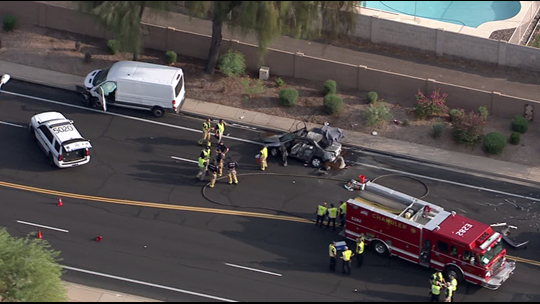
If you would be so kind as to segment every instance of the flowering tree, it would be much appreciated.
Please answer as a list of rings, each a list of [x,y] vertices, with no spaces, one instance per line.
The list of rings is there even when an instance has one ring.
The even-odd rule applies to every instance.
[[[416,95],[416,103],[415,114],[418,119],[425,119],[432,116],[444,115],[448,113],[448,108],[446,105],[446,99],[448,95],[445,93],[440,93],[440,89],[435,89],[427,98],[419,89]]]
[[[467,114],[463,109],[452,109],[450,112],[451,122],[453,126],[454,130],[454,135],[455,139],[458,143],[467,144],[473,145],[479,142],[483,134],[483,128],[487,120],[488,114],[487,107],[481,106],[478,110],[478,114],[472,111]]]

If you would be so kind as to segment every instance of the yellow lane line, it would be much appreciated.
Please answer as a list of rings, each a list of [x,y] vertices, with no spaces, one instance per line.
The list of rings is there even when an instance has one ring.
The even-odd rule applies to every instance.
[[[92,196],[76,194],[27,186],[0,181],[0,186],[8,188],[16,189],[31,192],[69,198],[116,204],[123,205],[164,209],[183,211],[220,214],[271,219],[303,223],[314,223],[308,220],[289,216],[284,216],[260,213],[239,211],[220,209],[173,205],[136,201],[115,199],[109,198]]]
[[[519,262],[533,265],[538,266],[540,266],[540,262],[523,258],[506,255],[507,259],[512,260]]]
[[[283,216],[260,213],[239,211],[220,209],[195,207],[174,205],[155,203],[136,201],[116,199],[101,197],[84,195],[45,189],[33,187],[11,183],[0,181],[0,186],[8,188],[49,195],[84,200],[115,204],[164,209],[195,212],[238,216],[270,219],[302,223],[313,224],[313,222],[308,220],[289,216]],[[507,255],[507,259],[523,263],[540,266],[540,262]]]

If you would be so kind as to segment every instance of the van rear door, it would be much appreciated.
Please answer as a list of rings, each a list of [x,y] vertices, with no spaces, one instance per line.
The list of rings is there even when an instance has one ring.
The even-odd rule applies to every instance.
[[[65,143],[62,147],[62,154],[64,162],[70,162],[74,161],[83,160],[86,156],[86,150],[92,148],[91,144],[87,141],[72,141]]]
[[[183,71],[180,69],[176,77],[175,82],[176,80],[175,89],[175,100],[173,108],[174,111],[177,112],[179,111],[183,103],[185,97],[184,78]]]

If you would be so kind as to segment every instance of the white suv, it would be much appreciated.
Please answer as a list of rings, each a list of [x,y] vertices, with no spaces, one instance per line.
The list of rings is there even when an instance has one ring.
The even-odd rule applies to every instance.
[[[47,156],[51,165],[61,168],[66,168],[78,166],[86,164],[90,162],[89,148],[92,148],[90,142],[82,137],[73,124],[73,121],[67,120],[62,114],[55,112],[47,112],[33,116],[29,125],[29,130],[31,134],[37,141]]]

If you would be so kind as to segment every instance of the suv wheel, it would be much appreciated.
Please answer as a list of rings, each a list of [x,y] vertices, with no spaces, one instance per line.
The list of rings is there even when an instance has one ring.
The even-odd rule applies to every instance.
[[[52,167],[56,167],[56,165],[54,161],[54,156],[49,154],[49,163]]]
[[[279,155],[279,149],[275,147],[271,148],[270,152],[271,156],[276,157]]]
[[[322,165],[322,160],[320,158],[316,157],[314,157],[311,161],[312,166],[315,168],[320,168]]]

